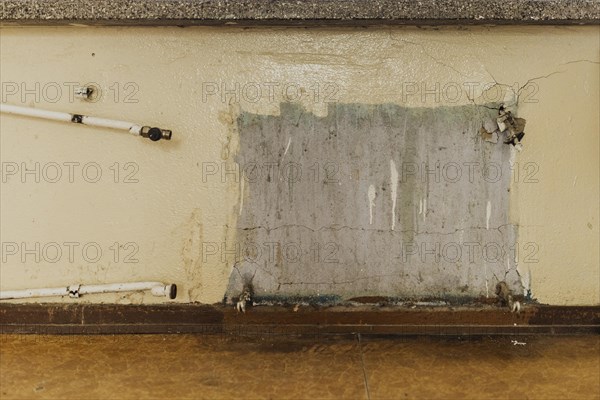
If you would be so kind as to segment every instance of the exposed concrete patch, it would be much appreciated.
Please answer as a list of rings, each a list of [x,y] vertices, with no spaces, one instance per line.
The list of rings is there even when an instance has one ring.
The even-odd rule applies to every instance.
[[[508,190],[510,182],[510,146],[483,140],[478,132],[483,123],[496,115],[497,106],[467,106],[428,108],[406,108],[389,104],[378,105],[340,104],[330,106],[328,116],[320,118],[293,104],[282,104],[280,117],[243,113],[239,116],[240,148],[237,158],[246,188],[244,207],[237,224],[238,255],[225,254],[231,264],[235,264],[226,294],[227,299],[240,295],[245,277],[252,276],[256,298],[317,298],[324,295],[344,299],[359,296],[389,296],[404,298],[494,297],[494,286],[504,280],[518,293],[524,292],[516,268],[519,254],[515,228],[508,220]]]

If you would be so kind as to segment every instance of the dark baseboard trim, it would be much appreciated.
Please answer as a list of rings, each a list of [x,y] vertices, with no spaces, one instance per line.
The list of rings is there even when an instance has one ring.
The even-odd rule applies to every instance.
[[[412,336],[416,335],[439,336],[523,335],[600,334],[600,306],[555,306],[529,305],[519,314],[510,313],[505,309],[490,307],[447,307],[401,308],[368,306],[346,307],[302,307],[294,311],[293,307],[265,306],[250,308],[245,314],[237,313],[232,306],[187,304],[143,305],[80,304],[49,304],[0,304],[0,333],[69,334],[129,334],[192,333],[249,336],[288,336],[292,335],[313,336],[356,334]]]

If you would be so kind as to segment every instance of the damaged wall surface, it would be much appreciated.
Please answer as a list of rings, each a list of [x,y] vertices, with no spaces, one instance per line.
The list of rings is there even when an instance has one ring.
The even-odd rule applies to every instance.
[[[496,120],[498,106],[469,106],[426,108],[406,108],[391,104],[382,105],[332,104],[325,117],[318,117],[298,106],[282,103],[280,116],[243,113],[239,118],[240,149],[236,161],[241,168],[240,178],[244,180],[243,204],[237,226],[238,247],[236,255],[229,249],[224,255],[235,264],[228,294],[232,298],[238,296],[245,282],[252,282],[256,297],[286,300],[291,297],[337,297],[344,299],[360,296],[383,296],[403,298],[433,298],[493,296],[498,281],[509,280],[518,293],[523,292],[516,270],[515,228],[508,220],[511,146],[482,140],[479,128]]]
[[[317,301],[335,301],[366,295],[451,299],[493,296],[495,282],[505,278],[512,288],[544,303],[578,305],[600,304],[599,193],[600,26],[450,27],[339,28],[79,27],[0,27],[0,72],[3,103],[153,124],[173,130],[173,140],[157,143],[104,129],[0,115],[0,231],[2,246],[0,290],[139,281],[157,281],[178,284],[177,302],[215,303],[238,294],[245,278],[265,300],[307,296]],[[518,153],[493,131],[500,102],[527,122],[523,151]],[[139,292],[17,301],[154,303],[168,300]],[[102,95],[92,101],[74,100],[68,91],[71,83],[93,84]]]

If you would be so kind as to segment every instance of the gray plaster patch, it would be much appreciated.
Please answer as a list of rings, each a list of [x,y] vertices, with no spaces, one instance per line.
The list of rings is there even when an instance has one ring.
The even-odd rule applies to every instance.
[[[385,296],[401,298],[443,298],[494,296],[495,283],[505,279],[518,294],[523,291],[516,269],[516,260],[523,255],[516,243],[516,228],[508,222],[511,146],[482,140],[480,128],[498,114],[493,105],[426,108],[408,108],[392,105],[335,104],[330,106],[326,117],[315,116],[297,105],[284,103],[279,116],[242,113],[237,120],[240,136],[240,150],[236,160],[240,169],[240,184],[244,194],[237,226],[237,242],[224,257],[233,266],[226,298],[240,295],[244,281],[252,281],[256,296],[270,298],[334,296],[344,299],[360,296]]]

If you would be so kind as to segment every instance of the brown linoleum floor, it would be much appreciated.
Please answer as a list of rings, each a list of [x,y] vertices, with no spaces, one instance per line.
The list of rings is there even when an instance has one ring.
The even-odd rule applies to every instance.
[[[442,339],[438,338],[360,338],[298,340],[275,338],[252,339],[226,336],[164,335],[67,336],[0,335],[0,399],[232,399],[505,399],[600,399],[600,336]],[[527,344],[512,344],[514,339]]]

